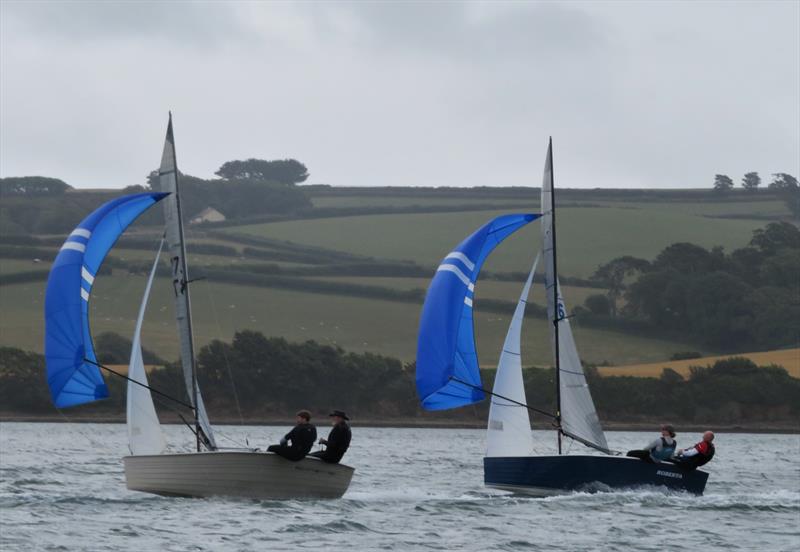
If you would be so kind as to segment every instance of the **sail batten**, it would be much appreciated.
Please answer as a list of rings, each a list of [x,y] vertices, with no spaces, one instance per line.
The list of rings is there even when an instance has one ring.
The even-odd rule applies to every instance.
[[[107,254],[122,233],[145,210],[165,197],[166,193],[142,193],[118,197],[104,204],[89,215],[70,233],[52,265],[48,280],[45,303],[45,351],[48,384],[54,404],[60,408],[92,402],[108,397],[108,389],[99,371],[91,337],[89,319],[89,306],[92,287],[101,265]]]
[[[480,390],[481,382],[473,329],[473,301],[475,286],[482,264],[488,256],[507,236],[539,217],[532,214],[516,214],[497,217],[474,232],[444,257],[433,278],[427,292],[420,321],[417,354],[416,387],[423,408],[430,410],[440,410],[459,407],[483,400],[485,394]]]

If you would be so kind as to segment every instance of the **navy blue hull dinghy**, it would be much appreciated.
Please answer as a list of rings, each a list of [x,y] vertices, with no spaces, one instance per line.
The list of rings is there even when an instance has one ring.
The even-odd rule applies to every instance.
[[[669,463],[655,463],[621,456],[609,447],[597,414],[574,340],[557,273],[555,209],[551,142],[548,149],[541,192],[541,215],[508,215],[494,219],[466,239],[443,259],[428,289],[420,322],[417,356],[417,389],[423,409],[440,410],[473,404],[491,396],[484,463],[484,480],[486,486],[533,495],[548,495],[580,491],[596,491],[655,486],[702,494],[709,476],[706,472],[688,470]],[[533,263],[514,312],[499,361],[492,392],[482,387],[475,343],[472,307],[476,281],[483,261],[504,238],[536,218],[541,218],[541,248]],[[540,257],[544,263],[544,283],[554,356],[556,408],[554,412],[531,407],[526,402],[521,360],[521,331],[528,297]],[[544,417],[556,428],[558,455],[534,455],[530,416],[531,411]],[[606,455],[562,455],[562,439],[569,439]]]
[[[591,492],[647,486],[661,486],[677,490],[683,490],[699,495],[703,493],[709,474],[700,470],[689,471],[669,463],[649,463],[638,459],[618,456],[568,455],[505,457],[484,457],[484,482],[486,486],[524,494],[543,496],[573,492]]]

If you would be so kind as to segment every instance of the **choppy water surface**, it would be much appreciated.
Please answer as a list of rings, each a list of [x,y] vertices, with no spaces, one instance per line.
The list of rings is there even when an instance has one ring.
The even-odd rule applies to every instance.
[[[349,492],[340,500],[271,501],[164,498],[125,490],[121,458],[127,451],[123,425],[2,423],[0,427],[0,550],[182,551],[187,550],[453,550],[666,550],[670,549],[795,550],[800,549],[800,436],[725,434],[717,436],[717,456],[709,466],[711,475],[704,497],[652,489],[592,494],[577,494],[541,499],[520,497],[486,489],[482,484],[483,432],[479,430],[354,428],[354,442],[345,460],[357,469]],[[266,427],[219,427],[219,432],[236,441],[262,446],[278,439],[286,428]],[[641,447],[651,436],[645,433],[608,432],[609,442],[618,449]],[[552,452],[553,433],[536,431],[537,452]],[[186,430],[173,425],[167,429],[169,442],[190,445]],[[696,436],[678,435],[681,445],[691,444]]]

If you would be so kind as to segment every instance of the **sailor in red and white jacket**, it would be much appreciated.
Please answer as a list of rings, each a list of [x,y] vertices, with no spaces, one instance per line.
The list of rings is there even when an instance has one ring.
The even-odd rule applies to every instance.
[[[715,453],[715,448],[713,444],[714,437],[714,433],[710,431],[706,431],[703,435],[703,440],[692,447],[688,449],[680,449],[677,451],[676,458],[678,464],[685,465],[691,467],[698,467],[704,465],[712,459]]]

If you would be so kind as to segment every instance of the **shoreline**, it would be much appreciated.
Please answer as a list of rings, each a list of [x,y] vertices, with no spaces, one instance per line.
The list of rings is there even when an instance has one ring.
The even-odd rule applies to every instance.
[[[389,428],[474,429],[486,429],[486,422],[482,420],[471,421],[459,420],[428,420],[413,418],[368,418],[351,420],[351,424],[356,427]],[[701,432],[710,429],[717,433],[787,434],[793,435],[800,434],[800,424],[795,422],[716,425],[700,425],[693,423],[671,422],[682,432]],[[124,415],[71,416],[35,415],[8,413],[0,413],[0,423],[88,423],[123,424],[127,421]],[[291,426],[293,422],[287,418],[270,417],[262,418],[251,418],[243,420],[222,417],[213,421],[215,426]],[[603,421],[603,428],[608,431],[656,431],[663,420],[649,422],[627,422]],[[553,429],[551,425],[534,423],[532,429],[537,430]],[[183,425],[179,422],[163,422],[164,425]],[[316,424],[323,427],[327,423],[319,423],[319,417]]]

